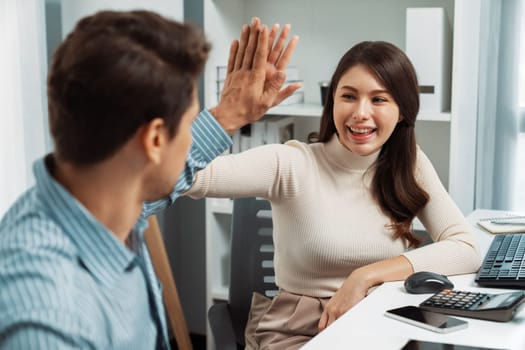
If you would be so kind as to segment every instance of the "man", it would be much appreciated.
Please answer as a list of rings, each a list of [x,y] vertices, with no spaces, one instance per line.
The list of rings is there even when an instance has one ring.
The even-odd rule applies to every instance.
[[[231,145],[229,135],[242,126],[261,117],[269,107],[276,105],[299,87],[294,85],[283,88],[285,70],[297,41],[295,37],[284,47],[289,28],[285,27],[273,46],[278,27],[270,31],[255,18],[251,26],[244,25],[240,40],[232,43],[228,65],[228,74],[220,102],[214,109],[204,110],[197,117],[196,80],[203,68],[210,47],[201,31],[190,25],[169,20],[150,12],[101,12],[81,20],[55,53],[48,81],[50,125],[55,147],[53,153],[34,164],[36,184],[17,200],[0,223],[0,347],[8,349],[57,349],[78,348],[101,349],[146,349],[169,348],[166,324],[160,289],[144,241],[146,217],[166,207],[191,185],[194,174]]]

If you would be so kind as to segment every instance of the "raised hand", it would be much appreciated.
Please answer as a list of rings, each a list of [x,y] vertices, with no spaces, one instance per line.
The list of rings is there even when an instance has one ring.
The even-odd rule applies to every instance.
[[[265,25],[261,25],[259,19],[254,18],[251,25],[244,25],[241,32],[240,41],[234,40],[231,45],[227,69],[227,74],[219,103],[215,108],[209,110],[230,135],[244,125],[256,121],[266,113],[268,109],[278,104],[301,86],[298,82],[283,88],[285,80],[285,70],[290,60],[298,40],[296,36],[291,39],[288,45],[284,45],[290,30],[289,24],[285,26],[274,44],[278,30],[278,25],[274,25],[270,31]]]
[[[289,43],[285,47],[286,40],[289,34],[291,28],[289,24],[285,24],[276,42],[274,44],[274,40],[279,28],[279,24],[274,24],[270,33],[269,47],[266,68],[266,77],[269,81],[275,73],[279,71],[281,72],[285,72],[297,44],[299,38],[296,36],[292,37]],[[281,90],[275,100],[274,106],[282,102],[286,98],[290,96],[296,90],[301,87],[301,83],[293,83]]]

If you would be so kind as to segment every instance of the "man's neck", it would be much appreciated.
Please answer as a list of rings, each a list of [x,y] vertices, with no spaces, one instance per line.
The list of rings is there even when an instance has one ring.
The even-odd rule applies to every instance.
[[[84,207],[120,240],[124,243],[139,217],[142,209],[141,188],[140,178],[131,171],[114,160],[110,159],[93,165],[80,167],[64,162],[54,161],[53,175],[56,181],[63,185]]]

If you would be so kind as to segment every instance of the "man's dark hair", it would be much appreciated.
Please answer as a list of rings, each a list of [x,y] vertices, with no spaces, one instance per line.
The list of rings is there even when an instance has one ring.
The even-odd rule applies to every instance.
[[[108,158],[116,152],[141,126],[157,117],[163,118],[168,129],[170,137],[174,136],[182,116],[191,103],[197,78],[202,72],[210,47],[201,29],[191,24],[181,23],[147,11],[118,12],[104,11],[82,19],[55,52],[48,80],[49,120],[55,146],[55,154],[59,159],[78,165],[89,165]]]

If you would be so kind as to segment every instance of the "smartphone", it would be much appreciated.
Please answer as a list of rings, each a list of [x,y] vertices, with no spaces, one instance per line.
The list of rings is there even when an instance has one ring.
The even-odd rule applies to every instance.
[[[441,343],[426,341],[415,340],[411,340],[400,350],[505,350],[501,348],[490,348],[475,346],[461,345],[446,343]]]
[[[467,328],[468,324],[466,321],[445,315],[425,310],[415,306],[406,306],[385,311],[386,316],[417,326],[439,333],[447,333],[462,329]]]

